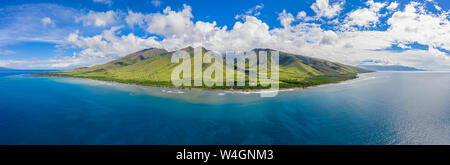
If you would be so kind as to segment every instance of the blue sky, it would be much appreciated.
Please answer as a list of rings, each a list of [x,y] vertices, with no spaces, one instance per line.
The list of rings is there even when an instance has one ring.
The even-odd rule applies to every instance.
[[[404,0],[353,0],[308,0],[304,1],[268,0],[243,1],[239,0],[215,1],[197,0],[145,0],[141,1],[111,0],[89,0],[67,1],[45,0],[15,0],[0,3],[0,67],[39,69],[66,69],[83,66],[90,66],[106,62],[145,48],[156,47],[174,50],[188,46],[203,46],[209,49],[218,51],[239,50],[248,50],[255,47],[267,47],[298,54],[322,58],[353,65],[358,65],[371,60],[373,65],[402,65],[434,70],[450,70],[450,37],[449,12],[450,2],[445,0],[420,0],[416,1]]]

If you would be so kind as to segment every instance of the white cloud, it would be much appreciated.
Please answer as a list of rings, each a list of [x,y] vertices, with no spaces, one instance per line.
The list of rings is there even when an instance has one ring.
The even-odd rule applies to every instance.
[[[367,27],[374,26],[378,21],[378,17],[377,13],[367,8],[363,8],[365,9],[359,9],[352,12],[348,14],[348,22],[347,24],[351,26],[352,25],[356,25],[360,27]]]
[[[93,2],[97,3],[101,3],[105,4],[110,5],[112,4],[112,0],[93,0]]]
[[[152,0],[151,2],[153,6],[158,7],[162,4],[162,1],[158,0]]]
[[[440,15],[427,14],[421,12],[416,9],[419,4],[415,3],[411,3],[405,6],[404,11],[398,11],[393,14],[391,18],[388,19],[387,24],[390,26],[387,32],[391,35],[392,39],[400,42],[401,43],[412,43],[416,42],[420,44],[427,45],[434,48],[439,47],[450,51],[450,21],[447,19],[448,17],[447,13],[443,13]]]
[[[441,11],[443,9],[437,5],[434,5],[435,9],[439,11]]]
[[[298,19],[302,19],[306,17],[306,12],[305,11],[302,11],[298,12],[298,13],[296,17]]]
[[[387,3],[382,3],[374,2],[373,0],[369,0],[366,4],[370,7],[368,8],[363,8],[355,10],[347,14],[348,16],[346,19],[346,25],[344,26],[351,26],[355,25],[359,27],[373,27],[379,22],[379,18],[382,14],[379,14],[380,9],[384,7]]]
[[[399,43],[397,46],[404,49],[409,49],[413,47],[406,45],[403,43]]]
[[[261,15],[261,11],[264,7],[264,4],[261,3],[261,4],[255,6],[245,11],[246,12],[242,14],[238,14],[234,17],[236,20],[245,18],[247,16],[253,16],[257,17]]]
[[[290,13],[287,13],[286,10],[283,10],[283,12],[279,14],[278,19],[283,26],[284,28],[285,26],[285,28],[290,26],[293,21],[295,20],[294,16]]]
[[[312,4],[311,9],[315,12],[317,17],[321,17],[332,18],[338,15],[341,10],[342,10],[342,6],[344,2],[340,3],[341,4],[337,3],[331,5],[329,4],[329,0],[316,0],[316,2]]]
[[[365,3],[369,6],[370,6],[370,9],[375,11],[379,11],[381,9],[386,6],[386,2],[382,3],[372,1],[374,0],[369,0],[369,1]]]
[[[52,25],[53,23],[51,19],[52,18],[46,17],[45,17],[41,19],[42,25],[45,26]]]
[[[145,16],[141,13],[138,12],[136,13],[130,10],[129,9],[128,14],[125,19],[125,20],[128,25],[128,26],[133,27],[134,27],[134,25],[142,26],[144,23]]]
[[[313,17],[307,16],[307,15],[305,11],[301,11],[297,13],[296,18],[297,20],[301,20],[306,22],[309,21],[314,20],[314,19]],[[337,20],[336,18],[335,20]]]
[[[123,35],[119,36],[121,27],[114,27],[103,31],[101,34],[90,37],[79,36],[78,32],[71,33],[67,38],[67,41],[72,44],[78,48],[86,48],[78,54],[81,56],[104,57],[111,56],[123,56],[136,51],[151,47],[160,47],[160,44],[154,40],[156,38],[152,37],[146,38],[146,39],[138,37],[131,33],[127,35]]]
[[[108,26],[114,24],[117,20],[120,14],[115,12],[111,10],[110,11],[104,12],[99,12],[89,11],[89,13],[85,15],[77,17],[75,17],[75,22],[82,22],[83,26],[90,26],[103,27]]]
[[[339,39],[336,33],[332,31],[328,30],[323,33],[323,36],[320,42],[321,45],[330,45],[335,44],[338,40]]]
[[[73,18],[82,14],[75,9],[57,5],[47,4],[27,4],[25,5],[3,7],[0,13],[1,17],[6,19],[0,19],[0,46],[4,46],[21,42],[33,41],[34,42],[41,42],[60,43],[64,42],[64,37],[66,36],[77,27],[74,23]],[[54,26],[56,21],[59,26]]]
[[[191,7],[186,5],[181,11],[173,11],[169,6],[161,13],[144,14],[129,12],[128,24],[138,24],[144,27],[149,33],[159,35],[164,38],[161,42],[153,38],[141,38],[131,35],[141,42],[130,42],[123,37],[118,37],[117,29],[111,29],[93,37],[68,37],[69,41],[80,48],[85,48],[77,55],[84,58],[89,57],[110,58],[123,55],[147,47],[156,47],[174,50],[189,46],[203,46],[208,49],[220,51],[239,50],[247,50],[258,47],[269,48],[326,59],[349,64],[358,64],[365,59],[390,59],[391,63],[428,69],[450,68],[450,59],[438,48],[450,50],[449,41],[445,36],[449,35],[448,20],[443,16],[436,16],[417,13],[418,11],[414,9],[418,4],[413,3],[405,7],[405,11],[399,11],[393,14],[387,23],[391,27],[386,31],[334,31],[322,29],[319,24],[301,22],[294,24],[294,15],[285,11],[279,14],[278,19],[283,27],[270,29],[268,25],[254,16],[242,15],[242,21],[237,21],[231,29],[225,27],[218,27],[215,22],[210,23],[200,21],[194,22]],[[402,52],[383,51],[395,44],[400,47],[408,48],[407,44],[416,42],[430,46],[428,50],[409,49]],[[376,13],[387,4],[369,1],[367,10]],[[119,45],[126,45],[132,43],[140,46],[127,49]],[[365,22],[356,25],[366,26],[378,22],[375,19],[369,23]],[[423,31],[414,35],[408,34],[408,31]],[[109,49],[114,46],[114,50]],[[139,19],[130,19],[135,17]]]
[[[389,6],[385,8],[391,11],[395,10],[398,6],[399,4],[396,2],[391,2]]]
[[[185,4],[182,9],[178,11],[173,10],[169,7],[165,8],[162,13],[155,13],[145,14],[129,10],[124,22],[131,26],[137,25],[148,32],[148,36],[158,36],[158,38],[154,37],[137,36],[132,33],[122,34],[120,30],[123,26],[109,28],[96,35],[85,34],[76,31],[70,34],[66,39],[68,45],[82,50],[70,57],[55,58],[45,61],[41,61],[40,68],[44,65],[48,67],[62,67],[89,66],[106,62],[139,50],[152,47],[163,48],[171,51],[190,46],[203,46],[208,49],[222,52],[236,50],[247,50],[255,48],[270,48],[292,53],[326,59],[347,64],[358,64],[362,61],[369,59],[374,60],[388,60],[390,64],[395,64],[427,69],[450,69],[450,60],[448,54],[442,50],[450,50],[449,36],[450,32],[448,13],[444,12],[431,14],[423,11],[420,3],[409,3],[403,11],[397,11],[389,15],[386,22],[387,30],[365,30],[338,28],[342,26],[372,26],[380,22],[379,17],[379,11],[388,4],[369,1],[366,8],[361,8],[353,11],[364,9],[375,14],[376,18],[366,21],[349,23],[358,19],[344,18],[349,21],[342,24],[336,24],[338,30],[325,29],[320,26],[329,22],[313,23],[306,21],[306,12],[299,12],[296,20],[293,14],[286,11],[279,13],[278,18],[282,27],[278,28],[271,28],[264,22],[253,15],[241,15],[232,27],[218,26],[216,22],[193,21],[192,8]],[[428,50],[422,50],[410,48],[415,43],[428,46]],[[389,50],[393,44],[406,50],[393,52]],[[19,61],[8,61],[18,66]],[[36,66],[35,62],[26,64]],[[339,17],[332,21],[338,21]]]
[[[248,15],[258,16],[261,15],[261,11],[264,7],[264,4],[261,4],[257,5],[247,10],[246,13]]]
[[[191,11],[192,10],[190,6],[184,5],[184,7],[182,11],[178,12],[174,11],[169,7],[165,8],[162,14],[161,13],[151,14],[146,17],[148,24],[147,31],[153,34],[163,35],[164,36],[169,37],[173,35],[178,35],[192,29],[192,23],[191,18],[193,18]]]
[[[90,37],[86,37],[80,36],[78,30],[72,33],[66,38],[67,42],[71,44],[75,48],[80,48],[83,50],[70,58],[66,58],[66,61],[58,64],[52,65],[52,67],[59,67],[82,66],[91,65],[105,62],[106,60],[110,60],[115,59],[140,50],[152,47],[161,47],[160,43],[155,41],[155,37],[143,38],[136,36],[131,33],[127,35],[121,35],[119,30],[123,27],[113,27],[103,31],[101,34]]]

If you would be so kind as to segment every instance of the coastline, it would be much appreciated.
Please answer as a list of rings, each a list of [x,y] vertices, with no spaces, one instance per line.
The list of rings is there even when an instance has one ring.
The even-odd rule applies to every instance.
[[[184,91],[183,93],[187,91],[209,91],[224,92],[231,93],[252,94],[258,94],[266,92],[272,92],[274,91],[269,88],[265,89],[226,89],[204,88],[199,87],[189,88],[181,88],[166,86],[149,85],[141,84],[128,83],[115,81],[111,81],[92,78],[79,77],[65,76],[44,76],[32,74],[30,74],[31,76],[38,77],[46,77],[53,78],[51,77],[60,78],[69,78],[85,80],[93,80],[101,82],[112,83],[135,86],[140,87],[152,87],[156,88],[165,89],[179,90]],[[374,72],[365,72],[361,73],[357,73],[357,74],[356,78],[329,83],[320,84],[303,87],[281,88],[277,89],[278,92],[283,92],[296,91],[309,89],[328,86],[333,85],[337,85],[356,81],[361,79],[360,75],[363,74],[372,73]]]
[[[336,83],[323,84],[301,88],[286,88],[277,90],[279,96],[266,98],[260,97],[260,94],[264,92],[274,92],[276,91],[262,90],[229,90],[209,89],[191,88],[189,89],[153,86],[134,84],[111,81],[107,81],[85,78],[69,77],[29,76],[32,77],[40,78],[38,77],[48,78],[53,81],[64,83],[83,85],[92,86],[99,90],[108,90],[104,88],[110,88],[127,93],[131,96],[136,96],[147,95],[162,98],[170,99],[176,101],[182,101],[191,104],[196,104],[217,105],[256,102],[267,100],[276,100],[284,98],[288,95],[295,94],[301,94],[305,92],[330,86],[337,86],[347,84],[352,84],[366,79],[372,76],[363,76],[366,74],[358,74],[358,78],[353,79]]]

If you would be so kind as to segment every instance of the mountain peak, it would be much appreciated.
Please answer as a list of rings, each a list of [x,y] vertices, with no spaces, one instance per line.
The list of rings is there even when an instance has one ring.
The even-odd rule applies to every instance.
[[[255,48],[251,50],[254,51],[258,53],[260,51],[276,51],[276,50],[268,48]]]
[[[144,49],[140,51],[130,54],[115,61],[112,62],[114,62],[122,60],[130,60],[135,62],[138,61],[146,59],[155,55],[163,54],[168,52],[164,49],[156,48],[147,48],[149,49]]]
[[[194,51],[195,48],[191,46],[188,46],[188,47],[180,49],[181,50],[185,51],[190,52]],[[200,48],[204,51],[202,52],[210,51],[204,47],[195,47],[198,48]]]
[[[79,77],[106,80],[113,79],[119,82],[136,83],[136,84],[160,86],[173,87],[171,83],[171,75],[173,71],[178,66],[171,63],[171,55],[175,51],[163,53],[166,50],[156,49],[149,49],[134,53],[123,58],[106,64],[67,72],[51,73],[54,76]],[[367,70],[325,60],[285,53],[280,52],[279,57],[279,67],[283,72],[279,73],[280,87],[282,88],[305,87],[309,86],[335,82],[356,78],[358,73],[368,72]],[[240,72],[244,74],[249,70],[234,68],[236,73]],[[191,53],[195,50],[190,46],[182,49]],[[259,51],[271,51],[272,49],[257,48],[252,50]],[[203,63],[201,67],[210,67],[212,63]],[[47,74],[38,74],[42,76]],[[199,47],[205,50],[205,48]],[[230,89],[235,87],[229,87]]]
[[[190,52],[188,51],[192,51],[195,49],[191,46],[187,46],[189,47],[186,47],[179,50],[187,51]]]
[[[165,49],[155,48],[146,48],[148,49],[144,49],[140,51],[139,52],[155,51],[167,51]]]

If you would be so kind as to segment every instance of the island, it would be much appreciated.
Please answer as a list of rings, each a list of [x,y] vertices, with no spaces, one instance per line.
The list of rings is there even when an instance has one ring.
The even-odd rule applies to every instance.
[[[171,82],[171,73],[178,64],[170,62],[172,55],[175,51],[170,52],[163,49],[151,48],[134,53],[113,61],[100,65],[56,72],[34,73],[33,76],[67,77],[84,78],[140,85],[164,87],[175,87]],[[372,72],[369,70],[320,59],[287,53],[279,51],[279,88],[302,88],[324,84],[334,83],[357,78],[358,73]],[[270,88],[260,85],[250,86],[247,82],[245,86],[214,86],[210,87],[206,86],[182,86],[177,88],[198,88],[207,89],[240,90],[265,89]],[[192,58],[194,52],[194,48],[188,47],[181,50],[187,51]],[[252,49],[256,52],[273,50],[271,49]],[[211,64],[203,64],[202,67],[206,68]],[[234,68],[236,72],[241,71],[236,68]],[[248,72],[248,68],[244,68],[245,72]],[[203,48],[204,52],[210,51]]]
[[[15,69],[13,69],[3,67],[0,67],[0,71],[10,71]]]
[[[427,71],[423,69],[420,69],[412,67],[399,65],[359,65],[359,67],[366,69],[377,71]]]

